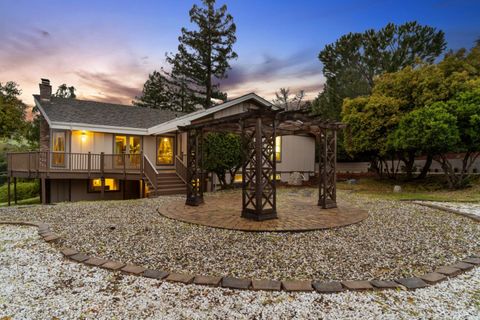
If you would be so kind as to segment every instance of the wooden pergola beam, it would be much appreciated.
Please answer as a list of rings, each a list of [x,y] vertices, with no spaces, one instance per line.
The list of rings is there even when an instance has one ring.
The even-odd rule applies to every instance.
[[[242,168],[242,216],[250,219],[263,220],[276,218],[276,178],[275,139],[277,135],[306,135],[315,136],[320,147],[319,154],[320,161],[319,172],[319,194],[318,205],[324,208],[331,208],[336,207],[336,132],[344,127],[343,123],[327,121],[310,115],[303,111],[284,111],[268,108],[254,107],[245,112],[217,119],[206,119],[178,128],[182,131],[187,131],[187,205],[198,205],[203,203],[203,195],[204,183],[202,167],[203,152],[202,147],[203,136],[204,132],[228,132],[241,134],[247,143],[245,152],[247,156]]]

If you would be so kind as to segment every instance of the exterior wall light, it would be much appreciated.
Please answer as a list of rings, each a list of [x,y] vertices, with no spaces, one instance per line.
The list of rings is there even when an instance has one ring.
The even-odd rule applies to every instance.
[[[82,131],[81,136],[81,141],[84,142],[86,141],[87,137],[86,132],[84,131]]]

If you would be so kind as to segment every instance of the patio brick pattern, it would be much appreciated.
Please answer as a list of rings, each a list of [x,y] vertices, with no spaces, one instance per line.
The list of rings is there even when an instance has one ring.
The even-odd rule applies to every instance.
[[[262,221],[255,221],[247,219],[241,217],[241,196],[235,193],[227,193],[219,195],[205,195],[205,203],[198,206],[187,206],[184,199],[176,199],[158,209],[159,213],[169,218],[184,222],[219,228],[246,231],[305,231],[332,228],[344,226],[360,222],[368,217],[368,211],[357,208],[348,207],[342,207],[330,209],[321,209],[313,198],[309,197],[279,197],[277,201],[277,219]]]

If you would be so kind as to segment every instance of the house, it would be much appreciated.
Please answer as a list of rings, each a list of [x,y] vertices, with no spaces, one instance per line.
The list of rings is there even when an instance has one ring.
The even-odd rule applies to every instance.
[[[252,106],[261,107],[272,107],[271,103],[253,93],[248,94],[208,109],[186,114],[170,111],[99,102],[53,97],[49,79],[42,79],[40,86],[40,95],[34,95],[34,102],[40,113],[40,147],[38,151],[8,154],[8,173],[10,178],[37,178],[41,180],[42,203],[53,203],[66,201],[97,200],[103,199],[114,200],[182,193],[186,192],[186,155],[187,151],[186,134],[179,129],[187,125],[211,119],[217,119],[240,113],[247,110]],[[302,172],[307,180],[315,172],[315,139],[309,136],[295,136],[277,137],[275,154],[277,162],[277,179],[287,181],[292,172]],[[208,189],[214,190],[217,183],[216,177],[210,176]]]

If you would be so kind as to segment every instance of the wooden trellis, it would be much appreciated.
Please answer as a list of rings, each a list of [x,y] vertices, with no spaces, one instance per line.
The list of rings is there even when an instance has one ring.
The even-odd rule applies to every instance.
[[[203,202],[203,183],[204,181],[203,176],[202,163],[203,153],[202,149],[203,133],[203,129],[195,129],[187,131],[187,195],[186,204],[188,205],[197,206]]]
[[[337,141],[336,130],[325,128],[321,128],[320,133],[318,136],[319,144],[319,196],[318,205],[325,209],[337,207],[336,202],[336,139]]]
[[[255,128],[248,130],[242,124],[242,135],[246,143],[246,159],[242,167],[242,216],[246,218],[257,220],[264,220],[276,218],[276,160],[274,152],[275,148],[275,122],[271,119],[263,119],[259,115],[255,120]]]
[[[196,205],[203,203],[204,175],[202,169],[202,144],[204,132],[215,131],[241,134],[245,142],[246,159],[242,167],[242,217],[257,220],[264,220],[277,218],[276,195],[276,174],[275,141],[277,135],[307,135],[316,137],[319,147],[319,157],[320,161],[319,170],[319,192],[318,205],[325,209],[336,207],[336,132],[344,126],[339,123],[328,122],[309,115],[302,111],[284,111],[262,106],[253,108],[241,113],[217,119],[204,120],[181,128],[180,129],[187,132],[187,194],[186,205]]]

